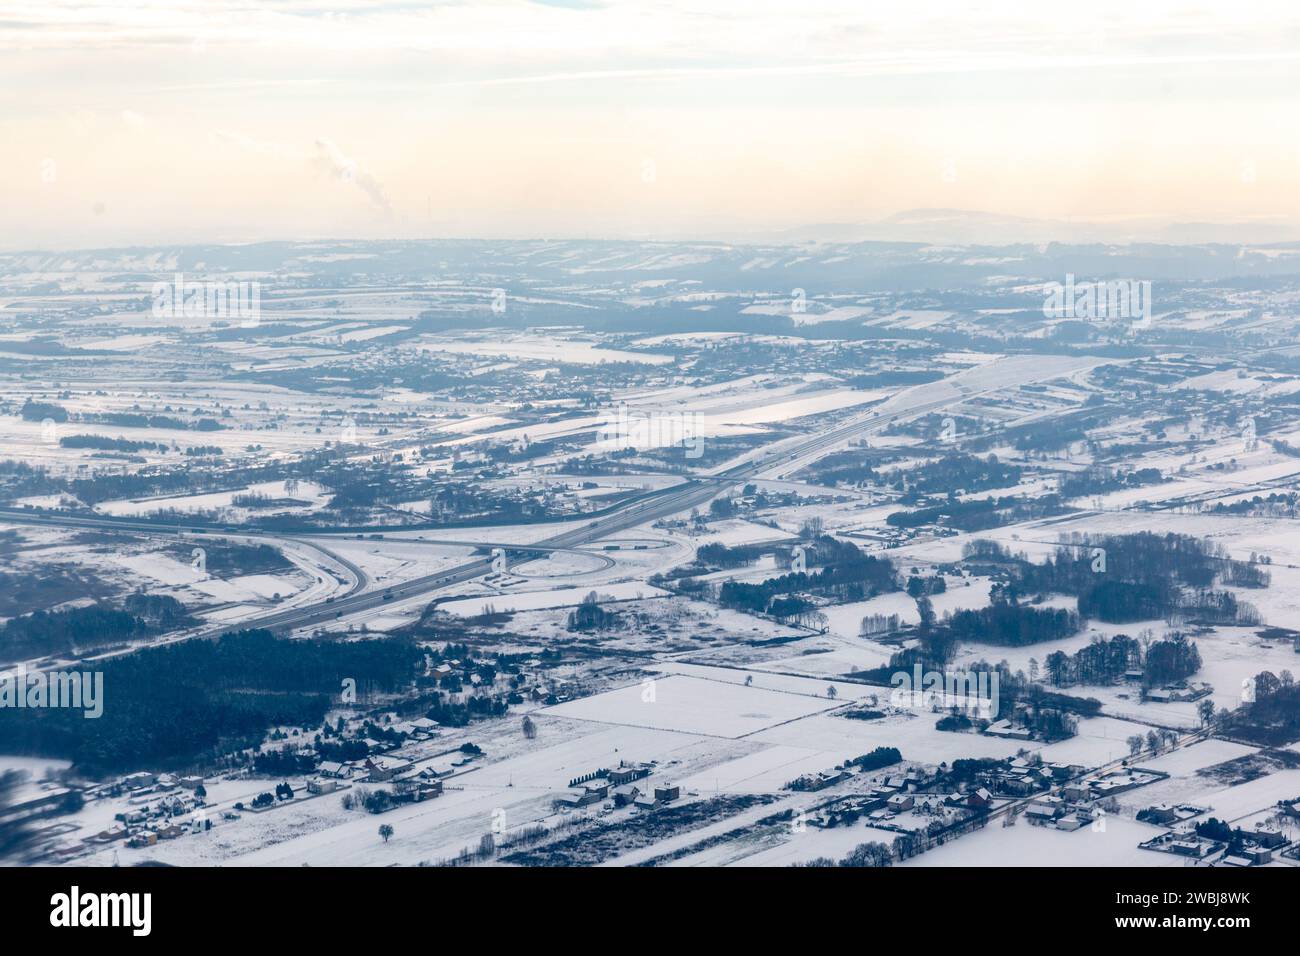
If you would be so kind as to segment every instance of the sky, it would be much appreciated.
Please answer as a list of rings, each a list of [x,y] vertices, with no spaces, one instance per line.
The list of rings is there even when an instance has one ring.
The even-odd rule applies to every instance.
[[[871,222],[914,209],[958,209],[1067,222],[1114,223],[1118,235],[1133,223],[1216,222],[1300,225],[1300,5],[1292,2],[1025,2],[1021,3],[617,0],[466,0],[426,3],[313,0],[180,0],[173,2],[0,2],[0,249],[65,248],[275,239],[453,237],[766,238],[818,224]]]

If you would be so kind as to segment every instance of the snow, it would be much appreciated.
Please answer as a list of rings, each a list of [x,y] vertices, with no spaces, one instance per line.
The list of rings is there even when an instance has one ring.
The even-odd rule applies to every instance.
[[[652,586],[638,583],[602,585],[598,588],[571,587],[542,591],[509,592],[446,602],[438,606],[439,610],[460,617],[475,617],[488,613],[489,609],[501,612],[562,608],[578,606],[594,591],[599,602],[637,600],[668,596],[669,592]]]
[[[597,695],[564,703],[548,708],[546,712],[571,718],[708,735],[736,739],[811,714],[841,706],[839,701],[788,690],[776,690],[678,674],[671,674]]]

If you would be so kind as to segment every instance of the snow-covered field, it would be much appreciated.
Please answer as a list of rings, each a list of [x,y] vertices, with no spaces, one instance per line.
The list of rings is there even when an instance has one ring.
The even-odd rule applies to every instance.
[[[564,717],[730,738],[741,738],[771,727],[839,706],[836,700],[827,698],[822,686],[822,695],[721,681],[714,678],[669,674],[591,697],[560,704],[547,710]]]
[[[484,597],[450,601],[440,605],[439,610],[460,617],[473,617],[483,615],[489,611],[508,612],[573,607],[582,603],[589,595],[594,594],[600,603],[648,599],[667,596],[669,592],[647,585],[626,583],[603,585],[596,589],[572,587],[540,591],[517,591]]]

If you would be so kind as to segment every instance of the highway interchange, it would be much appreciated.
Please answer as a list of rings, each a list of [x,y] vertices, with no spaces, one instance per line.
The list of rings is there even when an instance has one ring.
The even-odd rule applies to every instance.
[[[783,440],[706,474],[674,486],[642,495],[596,518],[534,543],[501,545],[463,540],[454,543],[493,552],[458,565],[385,588],[371,588],[363,570],[317,543],[329,533],[313,531],[311,543],[297,536],[191,527],[143,520],[16,509],[0,509],[0,520],[152,534],[176,534],[190,539],[255,537],[260,542],[293,542],[319,551],[323,557],[344,567],[353,580],[344,593],[240,621],[240,628],[261,628],[286,633],[346,619],[394,602],[407,603],[491,573],[496,559],[577,550],[625,530],[700,508],[733,487],[758,478],[785,475],[850,442],[878,433],[890,426],[1006,387],[1061,376],[1061,370],[1024,366],[1018,381],[1012,376],[1001,376],[992,387],[965,390],[952,387],[952,379],[906,389],[886,402],[822,432]],[[169,643],[199,637],[215,637],[232,629],[229,623],[199,627],[170,634],[151,643]],[[133,647],[100,656],[130,652]]]

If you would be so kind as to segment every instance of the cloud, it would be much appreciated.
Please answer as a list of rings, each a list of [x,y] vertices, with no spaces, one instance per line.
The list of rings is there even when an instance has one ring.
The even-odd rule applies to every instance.
[[[340,149],[331,140],[324,138],[316,138],[314,146],[316,150],[310,162],[315,168],[343,183],[354,185],[358,188],[378,207],[390,215],[392,211],[390,202],[382,184],[372,176],[359,168],[356,161],[344,155]]]
[[[256,139],[240,132],[222,129],[212,131],[209,135],[212,142],[254,155],[305,163],[320,173],[339,183],[360,189],[375,206],[388,214],[392,213],[391,202],[383,185],[372,175],[360,169],[355,160],[345,155],[333,141],[321,136],[314,141],[311,151],[305,153],[302,149]]]

